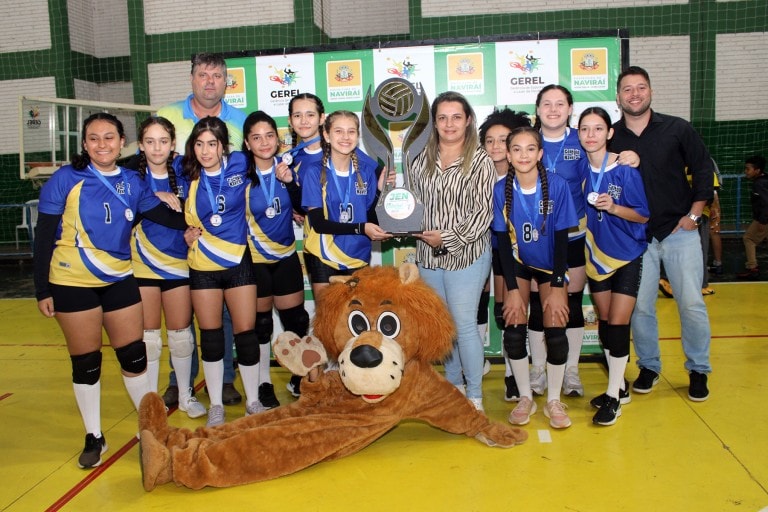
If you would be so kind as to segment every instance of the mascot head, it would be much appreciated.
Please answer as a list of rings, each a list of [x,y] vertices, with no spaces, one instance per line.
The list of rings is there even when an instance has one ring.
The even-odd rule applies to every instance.
[[[320,295],[314,323],[314,333],[323,343],[330,358],[338,360],[340,375],[345,386],[353,393],[372,403],[382,401],[399,387],[404,367],[413,361],[430,362],[442,360],[450,352],[455,334],[453,322],[443,301],[419,278],[417,266],[411,264],[404,264],[398,268],[388,267],[366,267],[349,276],[336,276],[331,278],[331,285]]]

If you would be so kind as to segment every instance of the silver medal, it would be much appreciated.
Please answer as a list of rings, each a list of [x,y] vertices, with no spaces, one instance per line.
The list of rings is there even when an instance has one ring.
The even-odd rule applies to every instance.
[[[350,221],[350,216],[348,212],[343,210],[340,214],[339,218],[339,222],[344,223],[349,223]]]
[[[598,199],[599,195],[597,192],[590,192],[587,197],[587,202],[592,205],[595,205]]]
[[[539,234],[538,230],[534,228],[531,233],[532,239],[535,243],[536,242],[539,240]]]
[[[211,225],[218,227],[222,224],[222,218],[219,214],[215,214],[210,217],[210,221]]]
[[[134,219],[134,214],[130,208],[126,208],[124,214],[127,221],[132,222]]]
[[[265,213],[266,217],[270,219],[274,218],[276,214],[276,211],[274,207],[268,207],[267,209],[266,207]]]
[[[283,163],[284,163],[289,166],[293,163],[293,156],[289,153],[287,152],[283,154],[281,158]]]

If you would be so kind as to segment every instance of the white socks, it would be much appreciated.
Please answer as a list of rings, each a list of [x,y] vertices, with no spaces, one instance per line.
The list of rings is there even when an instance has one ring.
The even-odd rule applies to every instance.
[[[101,386],[99,381],[95,384],[91,385],[85,384],[73,384],[74,392],[76,400],[84,425],[86,433],[90,433],[100,437],[101,433],[100,408],[100,398]]]

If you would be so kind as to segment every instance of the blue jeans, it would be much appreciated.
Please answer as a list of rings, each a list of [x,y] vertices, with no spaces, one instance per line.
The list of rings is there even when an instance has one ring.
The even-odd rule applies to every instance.
[[[685,369],[705,374],[711,372],[709,356],[710,342],[710,327],[708,315],[701,291],[703,269],[700,237],[697,230],[688,231],[680,229],[660,242],[654,238],[649,244],[643,256],[643,271],[636,304],[631,321],[634,346],[638,357],[637,366],[660,373],[661,367],[658,328],[656,309],[660,271],[660,264],[663,263],[667,277],[672,287],[680,318],[683,350],[686,356]]]
[[[223,309],[222,323],[224,331],[225,341],[224,370],[224,376],[223,383],[228,384],[233,383],[235,379],[235,371],[233,362],[234,356],[234,349],[233,351],[234,339],[231,316],[225,303]],[[192,356],[191,379],[189,387],[194,387],[194,382],[199,373],[199,364],[198,349],[195,329],[193,327],[192,331],[194,342],[194,348]],[[177,386],[177,378],[171,361],[170,363],[171,369],[169,377],[169,386]]]
[[[477,307],[484,284],[490,270],[491,260],[490,248],[469,267],[454,271],[439,269],[426,269],[419,265],[420,276],[446,302],[456,327],[457,335],[452,352],[444,363],[446,379],[456,386],[462,386],[466,380],[466,395],[470,398],[482,398],[482,376],[484,361],[484,346],[477,327]]]

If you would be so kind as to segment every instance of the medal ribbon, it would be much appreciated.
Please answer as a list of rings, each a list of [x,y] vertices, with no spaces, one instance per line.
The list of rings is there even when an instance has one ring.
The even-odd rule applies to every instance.
[[[273,165],[269,173],[263,174],[260,173],[262,178],[262,181],[259,187],[262,191],[268,208],[272,207],[274,202],[274,195],[276,177],[275,172],[276,167],[277,163],[276,159],[273,159]],[[269,189],[268,191],[265,185],[266,177],[270,177],[269,184]]]
[[[553,173],[556,173],[556,164],[558,159],[563,151],[567,138],[568,134],[568,130],[566,127],[566,132],[564,133],[562,142],[554,158],[555,159],[551,159],[549,154],[545,151],[545,155],[548,163],[547,170]]]
[[[97,177],[102,183],[127,209],[131,209],[129,204],[125,198],[120,194],[117,191],[109,182],[103,174],[95,169],[89,164],[88,167]],[[126,194],[130,195],[127,182],[122,168],[118,166],[117,168],[120,172],[120,177],[123,181],[125,188]]]
[[[598,174],[597,181],[595,181],[594,172],[590,172],[590,179],[592,187],[593,192],[599,193],[599,189],[606,167],[609,155],[607,151],[603,160],[602,165],[600,169]]]
[[[211,186],[207,175],[205,170],[201,170],[201,179],[204,183],[211,207],[212,215],[218,214],[218,206],[215,198],[212,192]],[[217,197],[222,194],[221,193],[225,173],[226,163],[221,169],[219,188],[216,198]]]
[[[292,157],[295,157],[302,149],[315,143],[321,139],[319,135],[309,140],[304,141],[293,148],[286,151],[286,153],[290,153]]]
[[[329,158],[328,166],[331,172],[330,172],[338,194],[342,199],[341,207],[344,211],[350,203],[349,200],[351,193],[354,175],[353,169],[352,162],[350,162],[350,169],[349,171],[347,189],[345,195],[342,197],[342,193],[340,184],[339,183],[339,178],[336,173],[332,160]],[[349,222],[353,221],[350,217]]]
[[[521,188],[516,176],[514,179],[514,187],[513,187],[518,198],[518,202],[526,216],[536,230],[538,224],[537,223],[539,217],[538,206],[541,200],[542,193],[541,190],[541,184],[539,179],[537,179],[534,197],[534,211],[532,215],[525,200],[525,193],[524,195]]]

